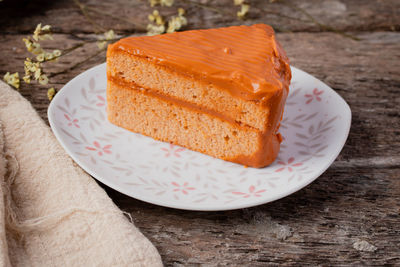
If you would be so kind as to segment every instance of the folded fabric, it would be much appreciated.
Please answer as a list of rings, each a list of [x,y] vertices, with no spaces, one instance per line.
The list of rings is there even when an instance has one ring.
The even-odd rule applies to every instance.
[[[81,170],[64,152],[47,126],[40,118],[28,101],[17,92],[0,81],[0,180],[2,184],[0,192],[0,266],[162,266],[160,257],[156,249],[125,216],[91,177]]]

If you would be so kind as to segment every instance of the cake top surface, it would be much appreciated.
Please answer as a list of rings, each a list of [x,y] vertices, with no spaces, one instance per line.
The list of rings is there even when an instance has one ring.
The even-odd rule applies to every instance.
[[[122,50],[132,55],[145,57],[157,64],[167,66],[176,70],[216,84],[228,89],[232,93],[250,100],[261,100],[277,91],[288,90],[291,74],[288,60],[285,53],[275,38],[274,30],[269,26],[262,23],[250,26],[236,26],[214,29],[186,31],[154,36],[132,37],[122,39],[110,47],[111,50]]]

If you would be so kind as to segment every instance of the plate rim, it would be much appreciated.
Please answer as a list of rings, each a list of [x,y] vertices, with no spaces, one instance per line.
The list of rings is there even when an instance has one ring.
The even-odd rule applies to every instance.
[[[59,91],[49,105],[47,112],[50,127],[58,142],[72,159],[86,172],[94,178],[105,185],[119,192],[135,199],[159,206],[183,210],[198,211],[220,211],[233,210],[253,207],[269,203],[288,196],[304,188],[321,176],[332,164],[336,159],[344,147],[350,131],[352,119],[352,113],[349,105],[342,96],[329,86],[314,76],[304,71],[293,66],[289,66],[294,70],[306,76],[310,76],[331,90],[342,103],[345,108],[342,116],[346,123],[344,123],[345,133],[334,151],[317,174],[316,173],[312,179],[306,179],[289,190],[272,197],[267,196],[258,200],[256,198],[253,202],[240,204],[240,202],[235,204],[226,204],[226,207],[212,207],[208,205],[202,206],[200,203],[195,206],[187,205],[183,202],[182,204],[165,203],[142,196],[134,196],[126,190],[125,190],[123,186],[114,183],[108,179],[104,179],[95,171],[90,168],[78,158],[74,154],[64,142],[60,132],[55,124],[55,119],[52,113],[58,100],[66,93],[70,85],[92,72],[96,72],[97,70],[105,67],[106,63],[102,63],[86,70],[76,76],[66,83]]]

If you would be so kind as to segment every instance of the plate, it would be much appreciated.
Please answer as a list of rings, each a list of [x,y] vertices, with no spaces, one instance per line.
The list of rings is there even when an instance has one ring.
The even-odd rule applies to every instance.
[[[351,110],[345,101],[333,90],[324,83],[295,67],[291,67],[293,77],[280,131],[284,138],[277,160],[271,165],[263,169],[250,168],[213,158],[209,156],[134,133],[110,124],[106,118],[106,65],[101,64],[84,72],[67,83],[51,102],[48,111],[49,122],[56,137],[66,151],[85,171],[104,184],[124,194],[143,201],[167,207],[190,210],[228,210],[254,206],[273,201],[291,194],[312,182],[328,168],[339,154],[347,138],[351,122]]]

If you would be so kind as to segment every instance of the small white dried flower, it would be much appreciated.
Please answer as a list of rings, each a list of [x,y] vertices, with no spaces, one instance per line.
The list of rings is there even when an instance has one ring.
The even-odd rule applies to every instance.
[[[39,23],[36,27],[33,34],[33,39],[36,41],[40,40],[39,39],[39,35],[41,32],[41,23]]]
[[[239,6],[237,5],[242,5],[244,2],[244,0],[233,0],[234,4],[234,5]]]
[[[107,42],[105,41],[98,41],[97,44],[98,48],[101,49],[102,49],[106,46]]]
[[[106,42],[112,40],[116,38],[116,35],[114,31],[112,30],[110,30],[106,32],[102,35],[104,35],[104,39],[99,40],[97,43],[97,45],[99,49],[103,49],[107,44],[109,42]]]
[[[27,59],[24,62],[24,66],[25,72],[26,74],[33,73],[37,71],[37,69],[41,69],[40,62],[31,62],[33,61],[29,58],[25,58]]]
[[[114,31],[112,30],[110,30],[104,33],[105,39],[106,40],[111,40],[115,38],[115,36],[116,36]]]
[[[32,51],[29,51],[32,53],[36,55],[43,53],[45,51],[40,47],[42,46],[38,43],[34,43],[36,42],[32,43],[32,49],[33,47]]]
[[[50,88],[49,88],[47,92],[47,96],[50,102],[52,100],[56,93],[55,89],[52,87]]]
[[[54,57],[52,53],[46,52],[44,53],[45,57],[45,60],[48,61],[53,59]]]
[[[237,17],[240,19],[244,19],[250,8],[250,5],[246,4],[242,4],[241,6],[241,10],[237,12]]]
[[[45,60],[45,53],[42,53],[38,55],[37,54],[36,59],[37,61],[42,62]]]
[[[36,59],[37,61],[42,62],[45,60],[45,55],[46,54],[42,53],[38,55],[37,54]]]
[[[182,28],[183,26],[187,25],[187,19],[183,16],[185,12],[186,11],[182,8],[179,8],[178,11],[178,16],[175,16],[171,18],[168,22],[168,27],[167,32],[170,33],[174,32]]]
[[[157,5],[166,6],[170,7],[174,4],[174,0],[149,0],[149,2],[152,8],[153,7]]]
[[[164,25],[160,25],[148,24],[147,27],[147,35],[151,36],[156,35],[157,35],[161,34],[165,32],[165,27]]]
[[[187,21],[185,17],[181,16],[175,16],[177,17],[172,17],[168,22],[168,27],[167,32],[170,33],[174,32],[180,29],[185,25],[187,24]]]
[[[35,80],[38,80],[40,77],[42,73],[41,69],[39,68],[37,69],[36,69],[33,76],[34,76]]]
[[[148,19],[152,22],[154,22],[158,25],[164,25],[165,23],[165,22],[161,15],[160,15],[158,10],[155,10],[151,13],[153,14],[148,15]]]
[[[58,57],[62,55],[60,54],[62,54],[60,50],[56,49],[55,51],[54,49],[52,53],[54,57]]]
[[[11,74],[8,72],[4,75],[3,79],[6,83],[18,89],[19,89],[20,85],[19,73],[17,72],[13,73],[15,74]]]
[[[47,85],[48,83],[48,77],[46,75],[42,74],[42,76],[41,74],[38,80],[41,85]]]
[[[51,26],[50,25],[46,25],[42,27],[42,31],[50,31]]]
[[[149,0],[149,2],[152,8],[153,7],[157,5],[160,4],[160,0]]]
[[[29,75],[25,75],[23,78],[24,82],[28,84],[31,82],[31,78],[30,80],[31,76]]]
[[[22,39],[22,40],[25,44],[26,47],[29,52],[31,52],[33,48],[32,47],[32,43],[29,39],[25,38]]]
[[[174,0],[162,0],[160,1],[162,6],[166,6],[170,7],[174,4]]]

